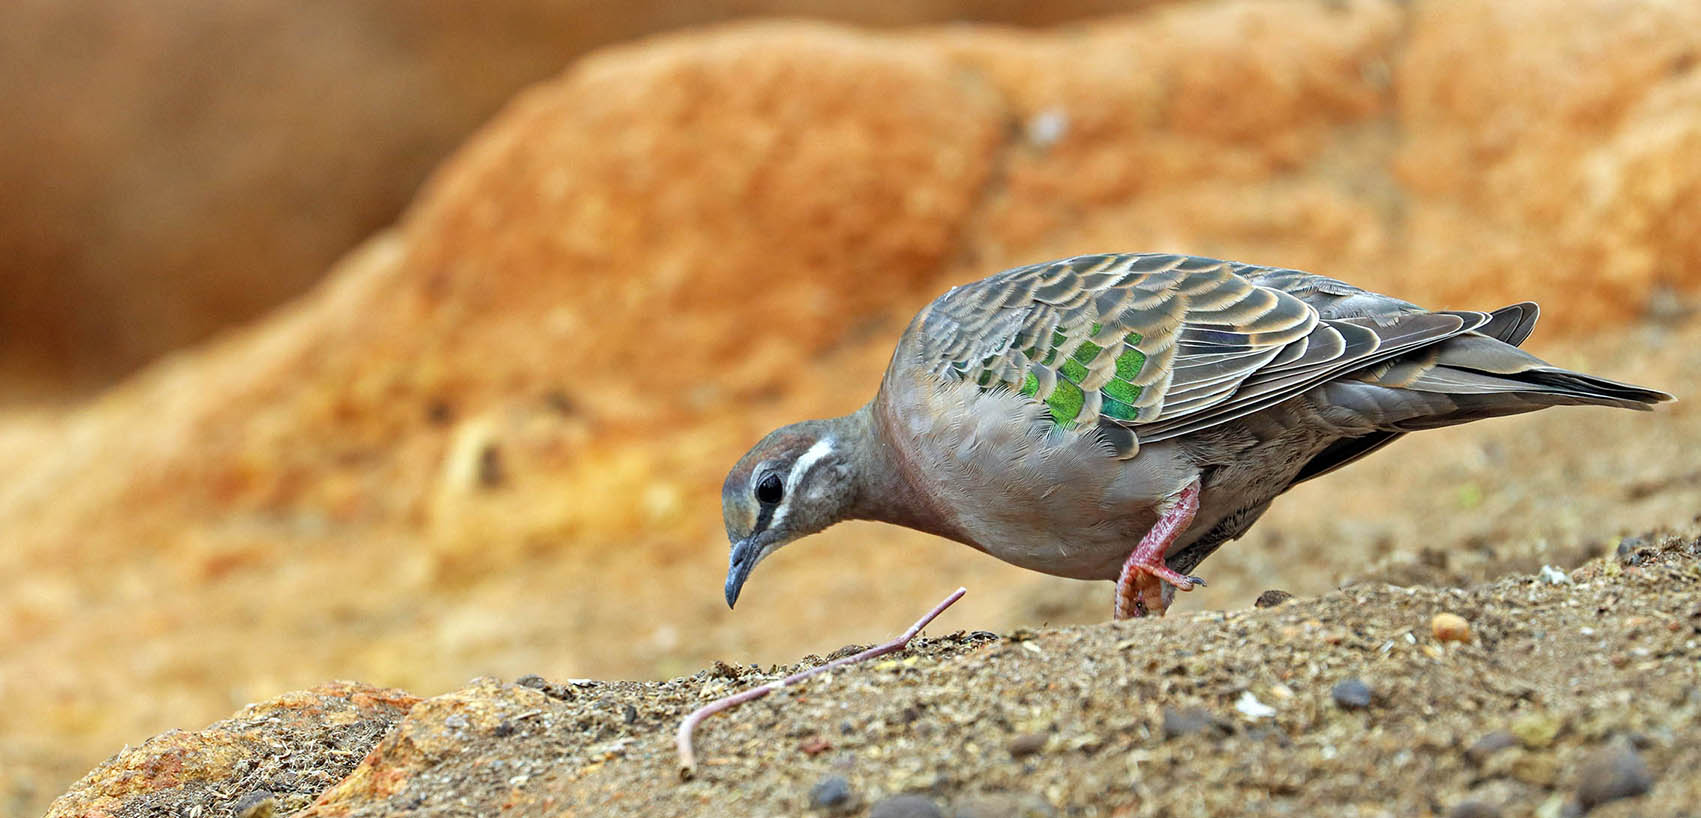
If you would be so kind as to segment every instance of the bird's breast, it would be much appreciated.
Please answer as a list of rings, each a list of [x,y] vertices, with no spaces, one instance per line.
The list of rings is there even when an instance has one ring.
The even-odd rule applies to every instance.
[[[1117,460],[1113,450],[1092,432],[1056,430],[1040,403],[1014,392],[980,390],[965,382],[935,382],[930,378],[894,385],[890,379],[882,392],[892,445],[901,449],[909,483],[947,516],[960,539],[1009,563],[1048,574],[1081,579],[1115,579],[1124,558],[1156,519],[1156,501],[1184,486],[1194,472],[1174,446],[1162,443],[1143,448],[1133,460]]]

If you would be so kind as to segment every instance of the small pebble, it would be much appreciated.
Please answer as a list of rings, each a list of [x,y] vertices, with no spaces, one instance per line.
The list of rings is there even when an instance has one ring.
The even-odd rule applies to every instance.
[[[945,818],[944,813],[932,800],[924,796],[908,794],[890,796],[875,803],[869,813],[869,818]]]
[[[1499,809],[1482,801],[1474,800],[1466,800],[1454,806],[1447,814],[1447,818],[1500,818],[1501,813]]]
[[[1272,589],[1263,591],[1254,602],[1256,608],[1271,608],[1282,604],[1294,598],[1293,594],[1282,590]]]
[[[1470,642],[1472,637],[1469,622],[1459,615],[1447,612],[1443,612],[1435,615],[1431,622],[1431,628],[1432,634],[1436,640],[1444,642]]]
[[[1616,558],[1622,563],[1628,565],[1640,565],[1647,560],[1645,550],[1649,545],[1647,539],[1640,536],[1622,538],[1615,550]]]
[[[1277,714],[1277,710],[1259,700],[1251,690],[1243,691],[1235,706],[1236,710],[1248,718],[1254,720],[1272,717]]]
[[[275,814],[277,805],[274,794],[266,790],[256,790],[245,795],[234,804],[231,809],[233,814],[239,818],[270,818]]]
[[[1515,719],[1510,728],[1521,744],[1527,748],[1539,749],[1549,747],[1559,735],[1564,725],[1562,720],[1544,712],[1536,711],[1523,714]]]
[[[994,793],[966,798],[954,805],[953,818],[1056,818],[1058,813],[1051,805],[1037,795],[1021,796],[1003,793]]]
[[[1163,713],[1162,731],[1165,738],[1170,739],[1209,731],[1222,736],[1228,732],[1223,723],[1208,711],[1196,707],[1180,710],[1165,706]]]
[[[1041,732],[1036,732],[1018,736],[1009,742],[1008,751],[1014,758],[1020,758],[1041,752],[1049,740],[1049,734]]]
[[[1357,678],[1346,678],[1332,687],[1331,694],[1336,704],[1342,708],[1351,710],[1368,708],[1372,702],[1373,692],[1368,684]]]
[[[854,806],[854,793],[847,779],[838,775],[830,775],[823,778],[810,790],[810,805],[812,809],[832,811],[847,811]]]
[[[1616,742],[1591,754],[1583,763],[1579,771],[1576,795],[1578,802],[1587,810],[1606,802],[1643,795],[1651,789],[1653,782],[1649,769],[1636,751],[1621,743]]]
[[[1480,766],[1490,757],[1502,750],[1518,746],[1520,741],[1512,732],[1504,730],[1499,730],[1485,734],[1465,750],[1465,754],[1475,765]]]

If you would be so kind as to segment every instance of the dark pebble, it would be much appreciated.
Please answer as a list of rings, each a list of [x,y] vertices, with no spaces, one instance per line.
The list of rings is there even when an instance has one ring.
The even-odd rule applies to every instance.
[[[1501,814],[1499,809],[1482,801],[1468,800],[1455,805],[1447,814],[1447,818],[1500,818]]]
[[[624,703],[622,707],[622,717],[625,724],[630,725],[635,724],[638,719],[638,713],[635,707],[629,703]]]
[[[1293,594],[1282,590],[1271,589],[1263,592],[1258,596],[1254,603],[1256,608],[1269,608],[1277,606],[1293,599]]]
[[[1518,746],[1519,742],[1516,736],[1505,729],[1488,733],[1481,737],[1464,751],[1467,757],[1473,764],[1480,766],[1490,757],[1502,750]]]
[[[1591,754],[1583,763],[1579,772],[1576,796],[1579,803],[1587,810],[1610,801],[1643,795],[1649,791],[1653,782],[1649,769],[1637,753],[1628,746],[1616,742]]]
[[[272,792],[265,790],[257,790],[247,794],[235,802],[231,808],[232,813],[239,818],[270,818],[276,811],[276,799]]]
[[[1640,565],[1646,561],[1650,544],[1646,538],[1638,536],[1624,538],[1620,541],[1616,549],[1616,557],[1622,563],[1628,565]]]
[[[854,807],[854,793],[847,779],[838,775],[830,775],[823,778],[810,790],[810,805],[812,809],[834,811],[846,811]]]
[[[573,691],[562,685],[555,684],[535,674],[529,674],[518,678],[515,682],[516,686],[527,687],[537,690],[554,699],[571,701],[576,697]]]
[[[1049,739],[1049,735],[1042,732],[1036,732],[1018,736],[1010,741],[1008,745],[1008,751],[1013,757],[1020,758],[1041,752],[1045,747]]]
[[[499,738],[505,738],[512,735],[517,731],[514,725],[510,720],[504,719],[494,728],[494,735]]]
[[[869,818],[945,818],[944,814],[932,800],[921,795],[906,794],[887,797],[874,804],[869,813]]]
[[[827,660],[835,660],[848,657],[853,656],[866,650],[871,646],[867,645],[852,644],[843,646],[829,654]]]
[[[1352,710],[1368,708],[1372,702],[1373,694],[1372,688],[1365,682],[1357,678],[1346,678],[1332,687],[1331,694],[1334,701],[1340,708]]]
[[[966,798],[954,805],[953,818],[1056,818],[1058,813],[1051,805],[1037,795],[1021,796],[1004,793],[994,793]]]
[[[1166,707],[1163,712],[1162,730],[1165,738],[1170,739],[1200,733],[1212,733],[1218,735],[1226,735],[1229,731],[1226,725],[1221,722],[1211,713],[1200,708],[1189,708],[1181,710]]]

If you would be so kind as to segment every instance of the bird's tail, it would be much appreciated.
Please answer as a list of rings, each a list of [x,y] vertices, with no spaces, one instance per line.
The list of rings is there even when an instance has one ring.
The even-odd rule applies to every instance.
[[[1555,367],[1517,348],[1533,329],[1540,312],[1534,303],[1524,302],[1494,311],[1475,329],[1324,385],[1325,404],[1343,413],[1345,425],[1357,427],[1357,433],[1338,440],[1306,464],[1295,478],[1295,483],[1321,476],[1370,454],[1409,432],[1455,425],[1481,419],[1522,413],[1558,405],[1596,405],[1648,410],[1653,404],[1674,399],[1667,393]]]
[[[1593,405],[1648,410],[1654,404],[1675,399],[1669,393],[1556,367],[1517,348],[1529,335],[1539,314],[1535,303],[1524,302],[1493,311],[1489,321],[1474,332],[1454,337],[1413,355],[1366,381],[1446,398],[1452,409],[1403,419],[1393,426],[1402,431],[1426,429],[1563,405]]]

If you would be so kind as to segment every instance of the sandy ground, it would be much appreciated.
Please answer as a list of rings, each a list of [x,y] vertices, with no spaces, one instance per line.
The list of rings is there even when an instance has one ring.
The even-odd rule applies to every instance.
[[[695,740],[699,763],[683,781],[672,739],[683,715],[707,700],[821,663],[822,656],[767,670],[721,663],[686,677],[653,683],[485,679],[395,714],[412,701],[397,692],[328,688],[253,708],[200,734],[168,734],[95,770],[52,814],[76,815],[98,806],[119,814],[245,816],[310,807],[302,816],[465,815],[867,815],[883,818],[943,816],[1427,815],[1470,816],[1685,815],[1701,792],[1701,579],[1701,526],[1643,534],[1568,573],[1549,567],[1463,588],[1370,584],[1256,608],[1065,628],[953,634],[912,643],[909,650],[824,674],[705,721]]]

